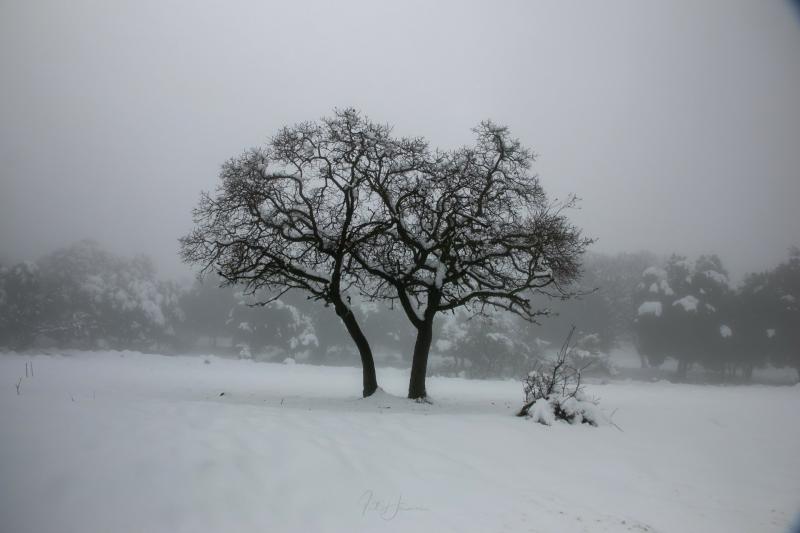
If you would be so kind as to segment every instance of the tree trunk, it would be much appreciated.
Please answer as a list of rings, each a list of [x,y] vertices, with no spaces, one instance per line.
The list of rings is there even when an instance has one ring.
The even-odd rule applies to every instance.
[[[427,396],[425,383],[428,357],[433,335],[433,316],[432,313],[430,317],[426,316],[424,322],[418,329],[417,336],[414,347],[408,395],[409,399],[423,399]]]
[[[363,378],[363,397],[371,396],[378,388],[374,361],[370,346],[358,323],[349,307],[340,301],[334,304],[336,312],[344,324],[348,332],[358,348],[361,359]]]

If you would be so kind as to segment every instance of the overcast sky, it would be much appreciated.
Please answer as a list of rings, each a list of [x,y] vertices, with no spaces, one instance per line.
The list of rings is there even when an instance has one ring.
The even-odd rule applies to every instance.
[[[0,261],[34,258],[77,239],[93,238],[119,252],[152,254],[165,277],[187,274],[177,256],[177,238],[191,229],[191,210],[203,189],[214,188],[220,163],[246,148],[260,144],[284,124],[319,118],[336,107],[355,106],[376,120],[394,124],[398,134],[424,135],[434,146],[451,147],[471,141],[470,128],[486,117],[505,124],[540,155],[536,168],[548,193],[557,198],[576,192],[583,200],[573,219],[598,241],[593,249],[610,252],[645,249],[661,253],[719,253],[735,276],[776,265],[800,239],[800,23],[797,10],[786,1],[472,2],[136,2],[3,0],[0,8]]]

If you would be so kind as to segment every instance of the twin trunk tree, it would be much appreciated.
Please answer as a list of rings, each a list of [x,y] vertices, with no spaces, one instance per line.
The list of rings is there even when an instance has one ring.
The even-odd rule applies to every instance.
[[[476,128],[477,145],[447,152],[432,152],[423,139],[394,139],[389,126],[374,124],[352,109],[336,112],[333,118],[283,129],[264,150],[252,150],[224,164],[216,197],[205,194],[194,214],[197,228],[182,240],[183,259],[217,271],[228,284],[243,284],[251,295],[271,294],[257,303],[265,305],[295,288],[334,308],[360,352],[364,376],[364,397],[378,389],[371,348],[345,298],[351,290],[370,300],[397,300],[416,332],[408,397],[421,400],[426,397],[425,379],[436,314],[461,309],[477,315],[493,309],[510,312],[532,322],[545,311],[532,308],[530,297],[538,292],[566,299],[573,294],[569,286],[579,276],[580,257],[589,242],[562,214],[574,200],[557,205],[548,201],[536,176],[529,173],[533,156],[503,128],[486,121]]]

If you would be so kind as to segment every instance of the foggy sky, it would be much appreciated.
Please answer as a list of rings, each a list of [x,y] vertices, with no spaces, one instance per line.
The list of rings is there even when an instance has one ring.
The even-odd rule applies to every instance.
[[[0,3],[0,262],[32,258],[81,238],[94,238],[117,252],[152,254],[164,276],[182,276],[190,271],[179,263],[177,238],[191,229],[191,212],[202,190],[214,189],[222,161],[266,140],[282,125],[322,117],[336,107],[356,106],[375,120],[394,124],[398,134],[424,135],[435,146],[447,148],[471,141],[470,128],[486,117],[505,124],[540,156],[535,167],[551,197],[579,194],[582,208],[572,219],[598,240],[594,250],[610,252],[650,249],[659,253],[719,253],[736,278],[748,271],[770,268],[786,257],[787,247],[800,244],[800,18],[789,3],[760,1],[536,3],[532,2],[107,2],[17,1]]]

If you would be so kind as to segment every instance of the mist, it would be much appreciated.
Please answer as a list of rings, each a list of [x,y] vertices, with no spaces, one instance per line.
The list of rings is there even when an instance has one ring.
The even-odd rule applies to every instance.
[[[736,277],[776,265],[800,233],[796,202],[800,195],[799,107],[796,96],[800,80],[800,23],[792,4],[780,2],[620,3],[615,8],[514,2],[500,8],[481,3],[331,3],[164,3],[20,2],[2,5],[0,68],[4,79],[0,104],[0,255],[4,262],[34,259],[64,244],[91,237],[118,252],[144,252],[154,258],[162,275],[187,279],[192,272],[177,259],[177,239],[191,228],[191,212],[202,190],[214,190],[220,164],[248,148],[262,144],[283,125],[320,118],[336,107],[353,106],[404,135],[421,135],[443,149],[469,142],[472,127],[486,117],[506,125],[539,155],[536,168],[549,195],[562,198],[573,192],[583,200],[573,220],[598,241],[592,249],[604,252],[651,250],[657,253],[718,253]]]
[[[800,0],[550,2],[536,1],[177,1],[19,0],[0,4],[0,531],[40,533],[175,532],[519,532],[800,533],[800,424],[800,60]]]

